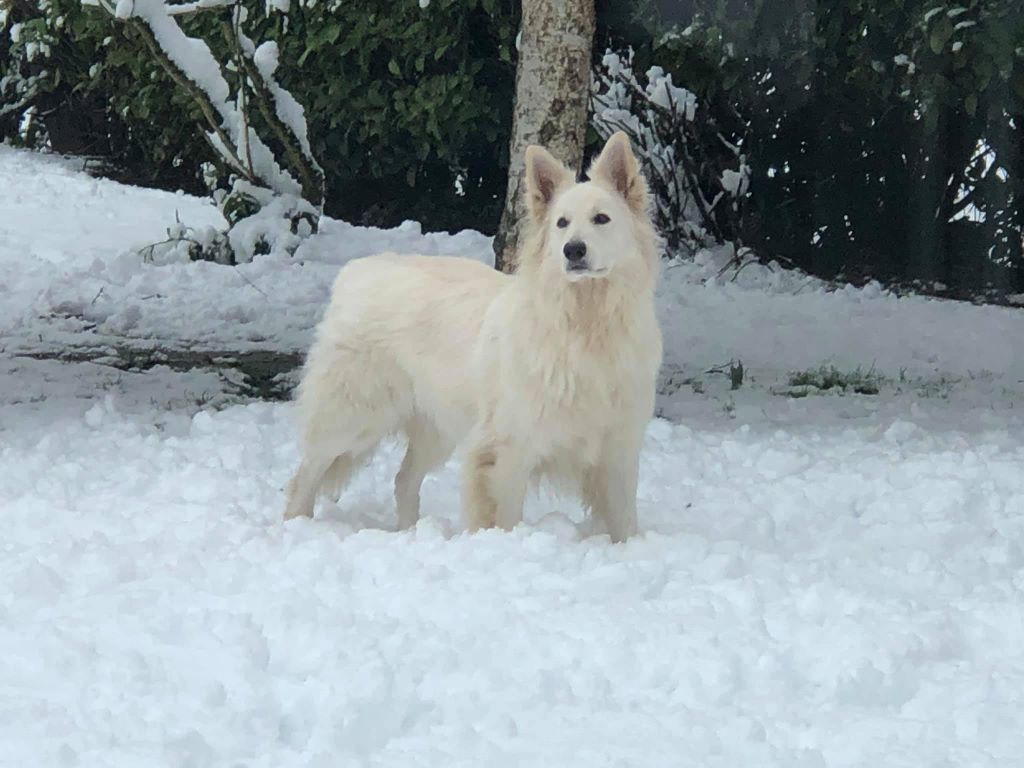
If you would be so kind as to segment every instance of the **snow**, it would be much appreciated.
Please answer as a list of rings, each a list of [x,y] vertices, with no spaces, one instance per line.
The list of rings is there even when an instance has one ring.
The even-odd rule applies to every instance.
[[[170,15],[164,0],[118,0],[116,18],[138,17],[149,26],[162,49],[176,66],[209,97],[211,102],[221,116],[227,116],[234,111],[229,102],[229,88],[212,53],[203,41],[186,36]]]
[[[228,233],[232,253],[241,261],[251,261],[256,252],[258,244],[264,244],[271,257],[287,258],[299,247],[304,237],[310,233],[311,225],[306,221],[301,224],[305,229],[301,237],[292,231],[291,218],[305,213],[314,221],[319,214],[308,202],[294,195],[276,195],[237,179],[232,187],[236,191],[243,191],[260,202],[260,209],[253,214],[235,223]]]
[[[258,46],[253,55],[253,60],[258,70],[266,78],[272,78],[279,65],[279,50],[276,41],[265,41]]]
[[[255,49],[253,60],[274,100],[275,110],[278,117],[295,136],[304,155],[312,162],[316,164],[311,151],[307,133],[307,125],[303,108],[290,92],[281,87],[274,78],[279,64],[279,51],[276,41],[265,41]]]
[[[610,51],[606,51],[602,58],[602,65],[610,77],[617,77],[623,69],[623,64],[620,57],[617,53]]]
[[[128,18],[133,15],[134,4],[134,0],[117,0],[114,14],[116,19],[123,20]]]
[[[653,103],[674,112],[688,121],[693,121],[697,105],[696,95],[688,90],[674,85],[671,74],[666,74],[661,67],[653,66],[647,72],[648,84],[646,88],[647,93]],[[616,63],[615,69],[621,68],[621,64]]]
[[[284,486],[297,460],[289,403],[249,402],[224,371],[134,371],[27,357],[126,338],[138,347],[302,349],[339,263],[389,248],[489,258],[489,240],[478,233],[423,234],[415,223],[384,232],[331,221],[292,258],[264,255],[243,266],[145,262],[137,251],[176,223],[214,227],[220,215],[205,201],[87,178],[73,163],[0,148],[0,296],[0,511],[4,524],[0,601],[0,764],[40,766],[645,766],[1009,766],[1024,749],[1024,315],[1018,310],[893,296],[874,286],[834,290],[804,275],[756,266],[718,276],[728,254],[711,252],[665,268],[659,300],[668,354],[659,410],[646,435],[639,496],[641,535],[621,546],[590,536],[576,504],[544,491],[527,503],[527,523],[514,532],[464,535],[458,521],[458,466],[454,461],[423,485],[423,520],[413,532],[395,533],[390,488],[402,448],[391,444],[317,520],[280,523]],[[825,365],[883,375],[880,395],[784,395],[787,373]],[[747,374],[738,391],[708,368],[740,358]]]
[[[725,169],[722,173],[721,178],[722,188],[734,197],[740,197],[746,194],[749,187],[749,181],[750,171],[749,167],[741,161],[739,170]]]

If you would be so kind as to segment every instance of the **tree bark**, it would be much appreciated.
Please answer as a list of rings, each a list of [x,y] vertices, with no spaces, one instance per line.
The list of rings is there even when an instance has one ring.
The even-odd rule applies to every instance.
[[[505,204],[494,244],[496,268],[506,272],[514,271],[521,223],[526,214],[522,196],[525,148],[531,144],[540,144],[570,168],[578,170],[582,160],[590,86],[591,55],[595,26],[595,0],[522,0],[522,20],[516,83],[516,98],[510,147],[509,178]]]

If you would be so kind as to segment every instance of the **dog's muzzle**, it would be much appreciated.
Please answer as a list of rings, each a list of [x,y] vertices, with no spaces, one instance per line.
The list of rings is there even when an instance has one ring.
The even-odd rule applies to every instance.
[[[586,260],[587,247],[583,241],[576,240],[566,243],[563,248],[563,252],[567,262],[567,271],[572,272],[588,271],[588,266]]]

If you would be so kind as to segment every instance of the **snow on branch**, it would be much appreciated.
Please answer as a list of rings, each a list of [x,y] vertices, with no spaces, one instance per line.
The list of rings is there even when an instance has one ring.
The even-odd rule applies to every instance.
[[[323,172],[311,151],[304,110],[295,98],[275,80],[279,56],[276,43],[266,42],[258,47],[242,30],[248,14],[237,0],[203,0],[171,5],[163,0],[81,0],[89,5],[95,3],[129,27],[172,78],[197,104],[205,122],[204,135],[218,157],[237,176],[229,193],[222,193],[218,200],[233,228],[228,237],[238,259],[247,260],[257,253],[294,250],[296,240],[315,228],[323,198]],[[205,40],[185,34],[177,19],[201,11],[219,11],[226,14],[219,27],[228,45],[230,60],[222,66]],[[249,118],[254,107],[263,115],[263,129],[283,151],[277,157]],[[231,84],[225,72],[236,72]]]
[[[279,194],[300,194],[317,205],[322,201],[322,174],[309,149],[304,112],[292,96],[271,79],[270,84],[257,66],[245,66],[252,63],[252,42],[240,31],[246,12],[233,0],[203,0],[183,5],[169,5],[162,0],[100,0],[99,4],[119,20],[133,23],[149,49],[180,86],[185,88],[199,105],[209,126],[208,139],[223,160],[248,181],[263,185]],[[189,12],[232,8],[234,20],[229,26],[225,36],[236,38],[237,48],[242,51],[246,73],[234,97],[219,64],[206,41],[185,35],[175,17]],[[243,105],[249,89],[254,91],[255,101],[268,118],[273,130],[282,121],[278,115],[283,111],[287,116],[288,131],[274,130],[275,136],[286,146],[287,162],[282,167],[248,120]],[[249,44],[247,56],[242,40]]]
[[[655,198],[655,219],[670,248],[686,247],[692,251],[712,240],[721,243],[738,236],[740,205],[748,192],[750,171],[738,143],[727,140],[715,126],[710,116],[699,114],[697,95],[673,82],[671,74],[656,66],[647,70],[643,83],[633,71],[633,51],[617,52],[608,50],[595,71],[592,99],[592,123],[602,139],[619,130],[627,132],[644,167]],[[724,157],[735,168],[723,167],[720,159]],[[708,144],[713,144],[713,158],[708,156]]]

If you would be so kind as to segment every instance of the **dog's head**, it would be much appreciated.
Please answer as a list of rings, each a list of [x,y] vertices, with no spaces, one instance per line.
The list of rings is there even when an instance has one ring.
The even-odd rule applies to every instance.
[[[611,136],[588,172],[589,181],[576,183],[573,174],[547,151],[537,146],[528,147],[525,154],[526,174],[525,179],[527,204],[533,223],[544,235],[542,252],[538,254],[547,269],[559,271],[571,282],[605,278],[621,269],[634,269],[647,263],[650,258],[646,241],[654,239],[648,213],[648,191],[625,133],[619,132]]]

